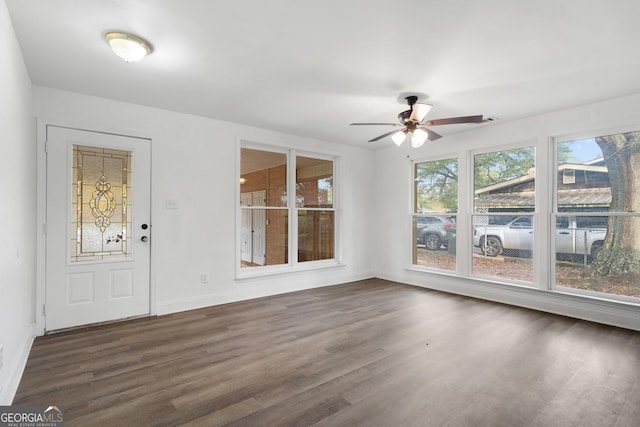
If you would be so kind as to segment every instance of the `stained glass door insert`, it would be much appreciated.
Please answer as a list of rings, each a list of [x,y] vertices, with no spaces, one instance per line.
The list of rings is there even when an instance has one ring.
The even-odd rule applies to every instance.
[[[72,262],[126,257],[132,254],[132,247],[129,243],[128,232],[131,228],[130,214],[131,208],[131,152],[119,150],[77,145],[73,145],[72,190],[74,195],[72,199],[71,242],[71,249],[70,253]]]

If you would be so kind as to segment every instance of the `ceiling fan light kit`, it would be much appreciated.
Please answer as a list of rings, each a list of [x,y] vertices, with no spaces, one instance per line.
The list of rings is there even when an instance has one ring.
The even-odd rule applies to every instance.
[[[406,137],[406,131],[397,131],[391,135],[391,137],[394,143],[398,146],[399,146],[405,141]]]
[[[404,142],[408,135],[411,135],[411,147],[417,148],[421,146],[428,140],[433,141],[443,137],[425,126],[431,126],[451,124],[474,123],[480,123],[485,122],[482,115],[469,116],[448,118],[425,121],[427,115],[433,106],[429,104],[417,103],[419,97],[413,95],[405,97],[405,99],[410,108],[398,114],[398,120],[401,124],[389,123],[351,123],[351,125],[372,125],[403,126],[403,129],[396,131],[390,131],[368,141],[375,142],[389,136],[398,147]]]
[[[412,148],[417,148],[423,145],[428,138],[428,133],[424,130],[419,128],[412,132],[411,144]]]
[[[409,104],[413,107],[407,111],[409,114],[408,120],[406,121],[416,123],[422,122],[433,106],[430,104],[426,104],[418,103],[414,102],[414,104]],[[417,101],[417,97],[415,97],[415,101]]]

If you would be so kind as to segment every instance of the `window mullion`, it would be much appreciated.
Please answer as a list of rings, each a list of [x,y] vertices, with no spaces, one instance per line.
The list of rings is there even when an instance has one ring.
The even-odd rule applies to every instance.
[[[534,248],[533,252],[534,274],[534,283],[539,289],[548,290],[550,281],[549,272],[552,268],[551,264],[552,262],[550,254],[552,253],[551,233],[549,233],[550,225],[551,197],[552,191],[544,191],[544,189],[551,189],[553,184],[552,174],[553,175],[550,159],[550,142],[548,138],[540,138],[536,146],[535,177],[535,185],[536,189],[535,198],[534,221]]]
[[[461,250],[456,250],[457,261],[456,262],[458,274],[468,277],[471,273],[472,251],[462,249],[472,247],[471,237],[472,233],[472,216],[471,214],[473,202],[473,187],[471,178],[472,174],[471,169],[471,156],[469,152],[465,152],[458,156],[459,165],[458,170],[458,194],[457,245]]]
[[[289,215],[288,252],[288,256],[289,264],[295,267],[298,263],[298,209],[296,205],[296,150],[291,149],[288,154],[287,167],[287,203]]]

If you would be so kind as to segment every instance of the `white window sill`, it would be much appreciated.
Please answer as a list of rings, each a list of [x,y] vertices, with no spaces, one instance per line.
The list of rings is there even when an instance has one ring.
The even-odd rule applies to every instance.
[[[311,261],[294,265],[283,265],[256,267],[249,267],[243,268],[236,273],[236,281],[240,281],[248,279],[286,275],[293,273],[317,270],[326,269],[343,268],[347,265],[334,260],[325,260],[321,261]]]

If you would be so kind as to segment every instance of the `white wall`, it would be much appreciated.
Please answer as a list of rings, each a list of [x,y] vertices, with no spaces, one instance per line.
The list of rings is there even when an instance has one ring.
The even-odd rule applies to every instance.
[[[371,191],[373,151],[335,144],[184,114],[119,102],[49,88],[34,86],[34,113],[41,123],[63,124],[87,129],[150,137],[152,142],[152,282],[159,314],[356,280],[371,277],[371,264],[367,255],[370,226],[367,214],[374,198]],[[236,243],[235,239],[236,195],[239,172],[236,167],[237,148],[239,139],[260,143],[272,144],[339,156],[341,165],[340,187],[347,196],[342,198],[343,230],[343,266],[260,278],[236,280]],[[177,210],[165,209],[165,199],[175,199],[179,205]],[[207,286],[200,283],[200,272],[210,273],[210,282]]]
[[[0,5],[0,51],[2,55],[0,62],[0,139],[0,158],[2,162],[0,169],[0,276],[0,345],[3,355],[0,371],[0,405],[10,404],[16,391],[34,334],[34,301],[36,277],[36,245],[35,222],[36,203],[35,122],[32,116],[32,88],[4,1]]]
[[[640,310],[637,305],[623,304],[534,289],[504,285],[410,269],[411,263],[411,160],[422,161],[460,156],[461,165],[469,160],[465,152],[527,141],[536,146],[538,155],[536,185],[539,194],[536,223],[546,227],[549,218],[551,181],[547,153],[550,149],[549,137],[566,135],[595,136],[607,131],[640,130],[640,93],[607,101],[514,121],[484,125],[468,125],[473,130],[448,136],[415,150],[394,147],[377,151],[375,161],[376,185],[384,196],[377,198],[375,228],[382,231],[376,237],[376,276],[420,286],[533,308],[614,325],[640,330]],[[457,247],[470,247],[471,225],[464,222],[458,222]],[[459,249],[458,267],[468,274],[471,255],[464,256]],[[540,263],[536,273],[540,279],[547,274],[545,263]],[[470,205],[463,200],[459,207],[460,212],[470,212]],[[543,258],[547,248],[540,246],[534,253]],[[471,180],[461,177],[462,186]]]

